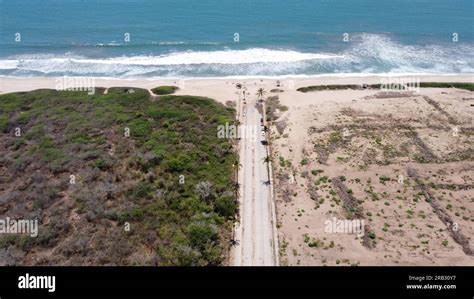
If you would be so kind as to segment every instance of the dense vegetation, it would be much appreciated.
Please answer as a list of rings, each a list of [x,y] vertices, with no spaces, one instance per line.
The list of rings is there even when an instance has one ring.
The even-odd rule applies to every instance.
[[[463,89],[471,91],[474,91],[474,83],[448,83],[428,82],[421,82],[419,87],[430,88],[454,88]]]
[[[178,87],[174,86],[158,86],[160,87],[153,88],[152,91],[155,94],[160,95],[164,95],[173,94],[176,90],[180,89]]]
[[[301,87],[296,90],[304,93],[313,91],[332,90],[336,90],[355,89],[361,89],[361,86],[357,85],[312,85],[314,86]]]
[[[217,138],[217,126],[234,120],[235,111],[207,98],[187,96],[163,96],[154,100],[146,90],[127,88],[110,88],[106,94],[99,88],[93,96],[84,92],[41,90],[0,95],[0,135],[2,139],[0,150],[0,218],[39,219],[39,235],[36,239],[25,235],[0,235],[0,264],[107,265],[216,265],[223,263],[229,242],[230,228],[237,210],[233,166],[238,159],[229,140]],[[21,129],[21,136],[15,136],[16,127]]]
[[[351,89],[355,90],[368,89],[381,89],[382,84],[361,85],[357,85],[351,84],[353,85],[317,85],[298,88],[297,91],[305,93],[314,91],[331,90],[342,90]],[[420,88],[456,88],[463,89],[471,91],[474,91],[474,83],[447,83],[425,82],[420,82]],[[391,88],[396,88],[401,90],[405,89],[403,85],[398,86],[398,84],[392,84]]]

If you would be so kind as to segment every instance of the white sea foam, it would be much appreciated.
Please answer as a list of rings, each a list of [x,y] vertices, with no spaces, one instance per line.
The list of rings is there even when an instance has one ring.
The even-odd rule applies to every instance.
[[[0,60],[0,69],[8,70],[9,69],[16,69],[18,66],[18,60]]]
[[[474,45],[461,44],[445,46],[435,45],[420,46],[408,45],[403,45],[394,41],[385,35],[373,34],[364,33],[354,37],[354,45],[344,52],[345,59],[353,63],[364,65],[370,65],[373,69],[366,68],[363,72],[371,72],[381,68],[384,68],[394,73],[447,73],[451,72],[458,73],[474,72],[474,63],[473,59]]]
[[[342,56],[326,54],[303,53],[294,51],[272,50],[268,49],[254,48],[255,49],[239,50],[216,51],[188,52],[181,52],[158,56],[149,56],[119,57],[99,60],[93,59],[73,59],[70,61],[81,63],[110,64],[141,65],[182,65],[205,64],[239,64],[262,63],[293,62],[308,60],[338,58],[342,58]]]
[[[241,50],[195,51],[183,51],[153,56],[124,56],[99,59],[93,59],[72,53],[67,53],[60,56],[49,54],[21,55],[0,60],[0,75],[23,76],[37,75],[54,76],[86,76],[132,78],[171,77],[205,77],[288,76],[330,74],[342,76],[350,74],[445,74],[474,73],[474,44],[463,44],[438,46],[403,45],[385,35],[361,34],[352,38],[347,48],[337,53],[315,53],[299,52],[294,50],[254,48]]]

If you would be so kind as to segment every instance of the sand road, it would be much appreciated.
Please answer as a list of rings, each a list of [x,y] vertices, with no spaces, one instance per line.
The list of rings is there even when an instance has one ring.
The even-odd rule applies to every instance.
[[[266,139],[262,132],[260,122],[262,116],[256,107],[256,100],[242,104],[241,123],[247,127],[256,128],[256,136],[245,136],[241,139],[240,146],[240,154],[241,168],[239,173],[240,191],[240,221],[235,231],[235,238],[238,242],[234,249],[234,255],[233,264],[239,266],[271,266],[278,265],[276,233],[274,207],[272,200],[272,186],[269,179],[269,175],[267,165],[264,160],[267,155],[267,148],[261,143]]]

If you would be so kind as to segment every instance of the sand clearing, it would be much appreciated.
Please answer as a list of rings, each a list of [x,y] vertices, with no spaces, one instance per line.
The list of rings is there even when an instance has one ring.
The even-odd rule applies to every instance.
[[[280,105],[288,107],[288,111],[278,112],[273,131],[273,154],[281,260],[284,265],[474,265],[472,253],[474,246],[474,208],[473,113],[474,93],[465,90],[422,88],[420,95],[410,96],[403,94],[388,97],[376,90],[362,90],[326,91],[303,93],[292,91],[279,93]],[[362,219],[365,223],[365,237],[358,239],[355,234],[327,231],[326,221],[335,219]],[[278,133],[277,126],[286,127]]]

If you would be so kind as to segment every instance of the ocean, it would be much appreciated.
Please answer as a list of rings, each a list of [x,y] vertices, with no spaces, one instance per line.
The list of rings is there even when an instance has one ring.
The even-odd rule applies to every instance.
[[[32,77],[39,76],[84,76],[128,78],[197,77],[266,77],[373,74],[474,74],[474,0],[213,0],[0,0],[0,76]]]

